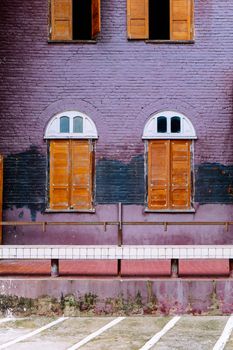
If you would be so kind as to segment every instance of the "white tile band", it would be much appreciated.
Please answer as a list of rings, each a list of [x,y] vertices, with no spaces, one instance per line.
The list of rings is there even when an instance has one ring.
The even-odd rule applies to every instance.
[[[154,259],[233,259],[233,245],[222,246],[204,245],[189,246],[191,245],[181,246],[134,246],[124,246],[120,247],[116,246],[0,246],[0,259],[30,259],[34,260],[41,259],[64,259],[69,260],[78,259],[91,260],[96,259],[100,260],[104,259],[108,260],[123,259],[133,259],[137,260]]]

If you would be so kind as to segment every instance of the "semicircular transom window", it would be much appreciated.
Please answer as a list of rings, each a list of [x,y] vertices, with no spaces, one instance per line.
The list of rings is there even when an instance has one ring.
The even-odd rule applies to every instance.
[[[59,138],[63,139],[65,138],[88,139],[97,139],[98,135],[96,127],[94,121],[86,115],[80,112],[74,111],[69,111],[67,112],[59,113],[52,118],[49,123],[46,129],[44,139],[55,139]]]
[[[190,120],[184,115],[180,113],[173,111],[165,111],[154,114],[148,121],[145,126],[143,133],[143,139],[195,139],[197,138],[195,130]]]

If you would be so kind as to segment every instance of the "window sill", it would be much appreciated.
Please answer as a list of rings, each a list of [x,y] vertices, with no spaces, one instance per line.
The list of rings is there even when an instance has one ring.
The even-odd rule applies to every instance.
[[[48,40],[48,43],[51,44],[96,44],[97,42],[97,41],[92,39],[90,40]]]
[[[69,213],[67,214],[74,213],[86,213],[90,214],[91,213],[95,213],[95,209],[88,209],[84,210],[86,209],[80,210],[61,210],[63,209],[59,210],[47,209],[46,208],[45,213]]]
[[[168,209],[154,210],[146,208],[145,208],[144,212],[147,213],[172,213],[170,214],[175,213],[194,213],[197,211],[193,208],[185,210],[179,209],[175,210],[177,209]]]
[[[155,44],[178,44],[176,45],[183,44],[181,45],[186,44],[195,44],[195,40],[151,40],[149,39],[145,41],[146,43]]]

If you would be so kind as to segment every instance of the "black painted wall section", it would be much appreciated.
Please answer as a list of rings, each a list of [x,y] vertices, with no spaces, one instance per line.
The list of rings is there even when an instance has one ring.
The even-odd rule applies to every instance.
[[[17,208],[28,207],[31,211],[32,220],[34,219],[37,211],[43,211],[45,207],[46,175],[46,160],[45,156],[41,155],[36,147],[31,147],[29,150],[21,153],[10,155],[4,159],[4,191],[3,196],[4,208],[11,208],[15,205]]]
[[[195,167],[195,202],[199,202],[201,204],[212,203],[233,204],[233,165],[229,166],[225,166],[221,164],[215,163],[205,163],[207,164],[202,164]]]
[[[141,156],[133,157],[130,162],[126,164],[122,162],[115,160],[111,160],[105,159],[98,161],[97,165],[96,174],[96,203],[102,204],[111,203],[116,203],[120,202],[126,204],[144,204],[144,158],[141,154]]]
[[[28,150],[21,153],[10,155],[4,159],[4,208],[6,209],[14,207],[21,208],[25,207],[30,209],[32,218],[35,219],[37,212],[43,212],[46,204],[46,157],[39,152],[36,147],[32,147]],[[144,204],[144,157],[141,155],[132,158],[129,163],[125,163],[115,160],[103,159],[98,161],[96,167],[96,191],[95,198],[96,204],[108,204],[121,202],[125,204]],[[233,166],[226,166],[219,164],[210,164],[195,165],[195,202],[202,204],[210,203],[233,204]]]

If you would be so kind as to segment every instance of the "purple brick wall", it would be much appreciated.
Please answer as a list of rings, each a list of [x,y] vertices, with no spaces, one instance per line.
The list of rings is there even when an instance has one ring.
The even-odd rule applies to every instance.
[[[44,0],[23,1],[15,0],[9,1],[1,0],[0,47],[0,151],[5,157],[4,218],[11,220],[105,220],[117,218],[116,202],[121,201],[125,203],[123,217],[128,220],[231,220],[233,199],[232,113],[233,2],[229,0],[195,0],[195,44],[179,45],[151,44],[140,41],[128,41],[126,34],[126,1],[102,1],[102,30],[96,44],[48,44],[48,3]],[[195,198],[196,214],[145,214],[143,210],[144,186],[143,179],[144,145],[141,138],[144,125],[152,113],[165,109],[178,111],[188,116],[197,130],[198,139],[195,143]],[[48,120],[57,112],[76,109],[89,115],[97,125],[99,137],[96,147],[96,214],[51,214],[44,214],[46,178],[46,159],[47,147],[43,137]],[[170,228],[166,234],[160,229],[126,228],[125,233],[125,243],[232,243],[232,232],[219,228],[186,228]],[[4,234],[4,243],[15,243],[112,243],[116,242],[116,229],[110,229],[105,234],[101,228],[70,228],[69,232],[61,228],[52,230],[45,235],[38,230],[8,228]],[[102,182],[103,176],[111,170],[111,183]],[[123,184],[129,177],[131,184]]]

